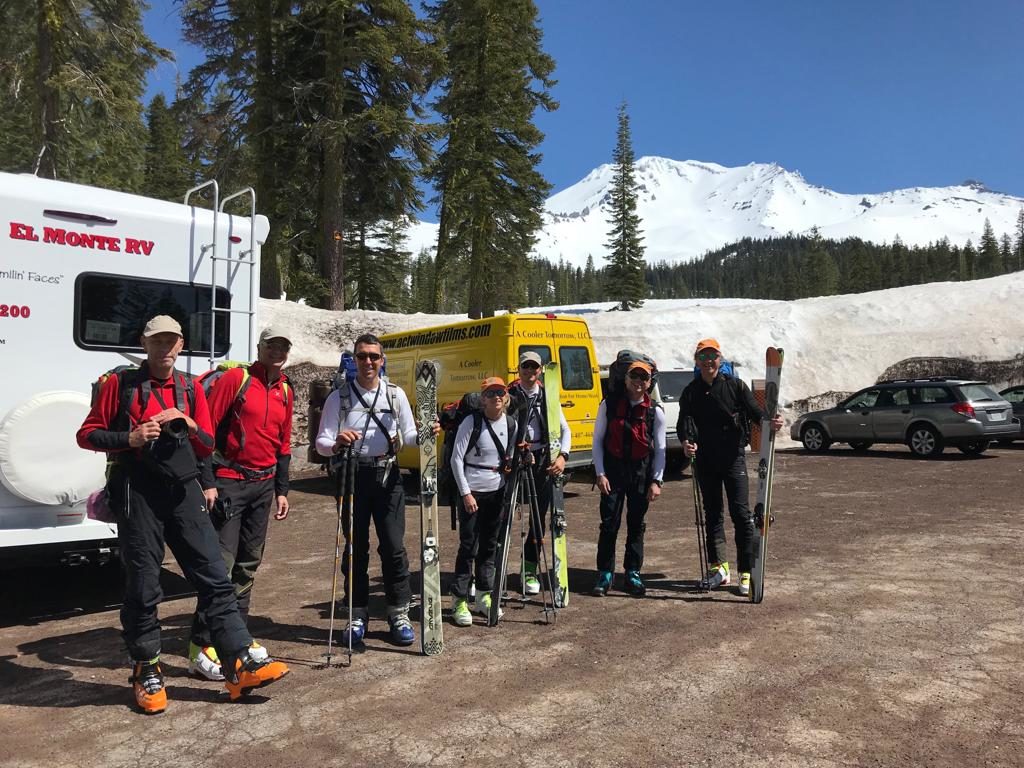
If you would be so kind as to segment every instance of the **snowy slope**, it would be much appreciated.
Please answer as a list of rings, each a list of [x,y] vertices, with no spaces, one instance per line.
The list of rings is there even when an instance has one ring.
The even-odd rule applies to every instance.
[[[891,364],[914,356],[949,356],[977,360],[1005,360],[1024,353],[1024,271],[989,279],[962,283],[936,283],[861,294],[807,299],[789,302],[733,300],[649,300],[641,310],[627,313],[606,310],[612,303],[560,309],[581,312],[588,321],[600,363],[608,363],[620,348],[635,348],[653,355],[661,368],[692,367],[695,341],[707,336],[719,338],[726,356],[742,365],[741,375],[748,380],[763,371],[765,347],[779,345],[787,351],[782,398],[787,402],[833,390],[850,391],[870,384]],[[336,366],[341,343],[348,345],[359,330],[368,327],[397,331],[463,320],[465,316],[398,315],[361,311],[335,313],[280,301],[260,300],[261,323],[287,326],[295,332],[291,363],[311,362],[321,365]],[[338,328],[349,332],[339,341]]]
[[[924,245],[945,237],[958,246],[970,239],[977,244],[987,217],[998,235],[1013,233],[1024,199],[993,192],[976,183],[940,188],[913,188],[875,194],[842,194],[807,183],[800,174],[773,164],[753,164],[732,168],[710,163],[643,156],[634,164],[639,187],[638,212],[643,221],[647,263],[689,261],[713,249],[745,237],[764,238],[778,235],[807,233],[816,225],[825,238],[840,239],[853,236],[877,243],[892,242],[897,235],[908,245]],[[535,250],[538,255],[556,262],[560,259],[582,267],[590,253],[598,267],[603,265],[608,228],[607,200],[614,167],[603,164],[577,183],[548,199],[546,222]],[[419,223],[409,237],[413,250],[436,245],[436,225]]]

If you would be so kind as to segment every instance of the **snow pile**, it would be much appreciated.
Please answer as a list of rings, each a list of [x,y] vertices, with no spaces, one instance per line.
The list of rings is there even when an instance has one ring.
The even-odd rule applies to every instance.
[[[959,357],[976,361],[1008,360],[1024,353],[1024,271],[989,279],[959,283],[935,283],[860,294],[806,299],[789,302],[742,300],[653,300],[634,312],[606,311],[611,303],[554,308],[545,306],[522,311],[571,311],[587,318],[600,364],[609,363],[620,348],[633,348],[653,355],[662,369],[692,368],[696,341],[709,336],[719,339],[726,357],[740,364],[739,374],[746,380],[764,375],[764,349],[772,344],[786,350],[782,394],[786,403],[830,391],[852,391],[873,383],[890,365],[910,357]],[[332,312],[280,301],[261,300],[261,323],[285,326],[294,333],[290,364],[307,362],[336,367],[341,349],[350,346],[358,332],[394,332],[462,321],[463,315],[402,315],[364,311]]]

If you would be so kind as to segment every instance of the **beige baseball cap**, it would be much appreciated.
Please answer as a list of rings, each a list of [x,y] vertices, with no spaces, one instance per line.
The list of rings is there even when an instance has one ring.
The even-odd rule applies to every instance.
[[[275,339],[280,339],[286,341],[291,345],[292,341],[287,331],[278,326],[271,326],[264,329],[261,333],[259,339],[260,343]]]
[[[535,363],[539,366],[543,365],[540,355],[536,352],[532,351],[526,351],[521,354],[519,358],[519,365],[521,366],[527,362],[531,362]]]
[[[145,326],[142,335],[148,337],[161,333],[172,333],[183,337],[181,326],[175,319],[167,315],[157,315],[150,319]]]

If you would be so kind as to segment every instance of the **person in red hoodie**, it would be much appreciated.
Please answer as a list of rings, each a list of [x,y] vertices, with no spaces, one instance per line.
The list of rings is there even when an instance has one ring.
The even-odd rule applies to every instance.
[[[147,322],[139,340],[148,358],[137,371],[131,369],[106,377],[93,407],[76,435],[81,448],[106,452],[112,460],[107,483],[108,501],[117,521],[120,552],[125,578],[125,591],[121,613],[124,639],[133,662],[132,683],[137,706],[148,715],[165,711],[167,699],[160,663],[161,639],[157,608],[162,598],[160,575],[165,545],[170,546],[185,576],[198,593],[198,605],[208,620],[214,643],[227,672],[225,684],[232,700],[283,677],[289,670],[284,664],[256,659],[250,652],[252,640],[239,613],[237,601],[223,561],[199,481],[202,459],[210,455],[214,444],[208,407],[203,390],[173,368],[184,343],[180,323],[167,315],[157,315]]]
[[[289,335],[277,327],[267,327],[260,335],[255,364],[230,368],[212,383],[209,400],[211,423],[216,425],[216,449],[212,457],[212,477],[207,474],[203,484],[211,518],[218,533],[221,551],[238,599],[238,608],[243,620],[247,622],[256,572],[263,559],[271,508],[277,521],[286,519],[290,508],[288,503],[290,448],[294,393],[283,371],[291,346]],[[209,624],[201,611],[197,610],[193,620],[189,654],[189,671],[212,680],[223,679],[217,654],[211,638]],[[254,642],[249,653],[260,659],[269,658],[266,649]]]

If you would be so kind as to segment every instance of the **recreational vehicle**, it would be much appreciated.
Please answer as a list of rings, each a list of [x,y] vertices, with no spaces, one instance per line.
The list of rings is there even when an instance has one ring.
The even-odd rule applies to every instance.
[[[222,359],[254,359],[260,247],[270,230],[266,217],[256,215],[254,192],[250,189],[220,199],[216,182],[207,182],[189,191],[181,204],[35,177],[0,173],[1,244],[0,255],[0,353],[5,381],[0,393],[0,567],[22,564],[101,562],[116,553],[116,526],[87,517],[86,498],[104,484],[106,455],[81,450],[74,437],[89,409],[92,386],[102,372],[143,359],[139,338],[145,320],[155,314],[170,314],[181,323],[186,338],[178,369],[190,374],[203,373]],[[228,215],[225,206],[244,210],[245,215]]]

